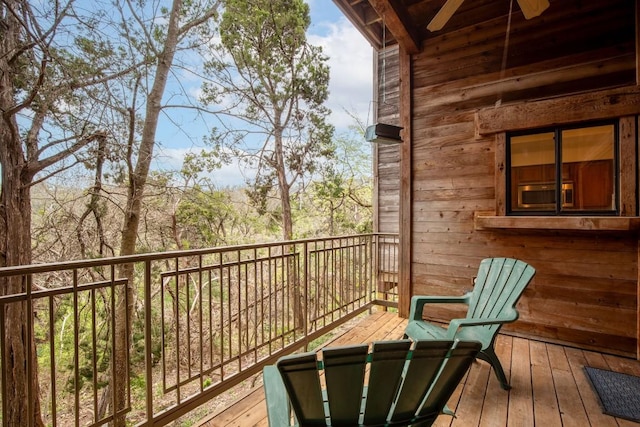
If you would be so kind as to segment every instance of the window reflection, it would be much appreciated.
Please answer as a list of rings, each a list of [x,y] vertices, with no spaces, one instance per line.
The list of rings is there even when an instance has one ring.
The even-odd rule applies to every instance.
[[[523,135],[511,136],[509,142],[511,212],[539,212],[543,213],[616,211],[615,150],[615,126],[611,124],[568,129],[560,129]]]

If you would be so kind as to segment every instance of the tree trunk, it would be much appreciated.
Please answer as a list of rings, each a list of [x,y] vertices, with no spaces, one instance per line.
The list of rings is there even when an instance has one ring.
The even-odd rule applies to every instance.
[[[282,213],[283,237],[285,241],[292,240],[293,236],[293,231],[289,182],[287,181],[282,139],[282,129],[277,129],[275,133],[275,145],[276,171],[278,180]],[[287,270],[291,273],[290,280],[290,285],[292,289],[291,296],[291,305],[293,308],[294,324],[296,328],[302,328],[305,323],[305,310],[303,307],[303,296],[300,286],[300,279],[298,271],[292,258],[288,258],[288,265]],[[289,251],[292,255],[295,251],[295,246],[290,246]]]
[[[153,155],[158,120],[161,109],[161,103],[174,57],[179,35],[179,14],[182,7],[182,0],[174,0],[172,7],[164,49],[158,59],[154,82],[147,100],[145,120],[135,168],[130,174],[129,190],[122,233],[120,249],[120,255],[130,255],[136,253],[136,244],[145,186],[148,176]],[[119,380],[115,386],[115,409],[119,412],[126,408],[128,401],[129,365],[127,357],[128,349],[131,339],[133,312],[135,301],[135,281],[133,265],[127,263],[119,270],[119,276],[127,279],[127,284],[125,289],[120,288],[116,296],[117,300],[116,304],[115,363],[115,373],[114,378]],[[124,413],[116,418],[116,426],[125,426],[125,418]]]
[[[8,61],[16,50],[19,37],[19,26],[13,15],[7,13],[0,39],[0,89],[0,110],[2,114],[0,125],[0,167],[2,171],[0,201],[0,267],[31,264],[31,221],[30,184],[32,179],[23,150],[22,142],[15,117],[11,111],[15,104],[12,66]],[[8,412],[3,415],[3,422],[10,426],[43,425],[40,409],[39,388],[37,377],[37,362],[33,332],[33,313],[25,302],[15,302],[0,308],[5,309],[0,314],[4,323],[4,352],[2,356],[2,375],[6,382],[6,395],[2,395]],[[24,278],[0,278],[0,295],[7,295],[25,292],[28,284]],[[31,356],[31,364],[27,363],[27,358]]]
[[[2,374],[6,381],[6,394],[3,398],[7,404],[7,413],[3,415],[3,421],[12,426],[33,425],[42,426],[37,375],[37,361],[34,337],[33,312],[27,302],[15,302],[6,305],[1,315],[4,322],[5,346],[2,356]],[[31,264],[30,217],[31,208],[29,186],[21,182],[19,175],[23,169],[18,166],[11,167],[20,156],[16,156],[15,144],[7,144],[5,126],[0,131],[0,145],[2,145],[2,194],[0,204],[1,267]],[[0,278],[0,295],[8,295],[26,292],[28,283],[23,277]],[[31,367],[26,361],[31,357]]]
[[[283,128],[276,126],[276,129],[274,133],[275,145],[275,167],[278,180],[282,214],[283,238],[286,241],[292,239],[293,235],[292,215],[291,211],[290,190],[290,185],[286,176],[286,167],[284,158],[283,135]]]

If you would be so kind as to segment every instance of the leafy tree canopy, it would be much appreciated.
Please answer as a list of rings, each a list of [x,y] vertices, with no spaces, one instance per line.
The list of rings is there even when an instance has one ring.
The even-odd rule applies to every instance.
[[[325,160],[333,156],[335,149],[332,139],[334,128],[327,121],[330,111],[323,105],[328,96],[329,70],[326,57],[320,47],[310,45],[305,36],[310,23],[309,7],[303,0],[259,0],[248,2],[244,0],[227,0],[220,25],[220,44],[214,51],[213,57],[206,65],[206,70],[214,82],[204,86],[204,103],[224,106],[226,113],[243,125],[216,130],[209,139],[217,153],[231,153],[256,171],[249,191],[251,200],[264,212],[269,207],[268,198],[274,197],[280,200],[279,212],[273,215],[281,215],[285,239],[292,237],[290,198],[293,192],[304,188],[305,179],[318,172]],[[229,151],[221,150],[221,146],[227,147]]]

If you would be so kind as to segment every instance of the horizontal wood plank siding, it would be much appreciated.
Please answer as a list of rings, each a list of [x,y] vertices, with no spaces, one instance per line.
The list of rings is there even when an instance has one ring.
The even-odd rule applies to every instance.
[[[376,231],[387,233],[399,233],[399,199],[400,177],[400,146],[396,144],[373,144],[374,153],[376,158],[374,174],[376,178]],[[381,76],[385,72],[385,78],[378,78],[377,97],[374,122],[400,126],[399,107],[399,62],[398,47],[394,46],[378,53],[376,74]]]
[[[513,15],[507,49],[506,67],[502,69],[508,11],[483,23],[444,34],[435,33],[423,43],[423,51],[413,56],[412,129],[412,278],[413,294],[461,294],[471,288],[480,260],[486,257],[506,256],[524,259],[538,270],[519,305],[521,318],[504,329],[511,333],[630,356],[637,356],[638,234],[634,231],[614,231],[479,229],[474,228],[474,215],[480,211],[496,211],[496,200],[504,197],[504,189],[496,189],[496,167],[505,151],[497,145],[500,135],[492,133],[477,134],[476,112],[500,106],[525,104],[533,101],[560,102],[566,97],[636,85],[635,3],[627,0],[597,1],[553,0],[540,19],[525,20],[519,12]],[[388,188],[380,174],[380,212],[392,212],[395,177],[387,174]],[[465,313],[461,307],[447,308],[435,307],[424,313],[437,321]],[[560,110],[546,125],[563,123],[563,114]],[[390,164],[381,166],[378,171],[390,171],[396,165],[389,155]],[[624,130],[636,139],[636,129]],[[526,121],[527,117],[511,117],[515,121]],[[623,186],[630,192],[628,175]],[[626,117],[625,127],[634,122]]]

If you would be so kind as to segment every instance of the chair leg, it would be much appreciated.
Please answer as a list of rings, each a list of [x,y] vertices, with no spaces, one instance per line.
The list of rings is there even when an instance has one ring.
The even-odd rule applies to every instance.
[[[497,378],[500,383],[502,389],[510,391],[511,387],[507,379],[503,369],[501,363],[496,354],[492,346],[491,346],[478,353],[478,357],[490,363],[495,373]]]

